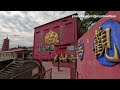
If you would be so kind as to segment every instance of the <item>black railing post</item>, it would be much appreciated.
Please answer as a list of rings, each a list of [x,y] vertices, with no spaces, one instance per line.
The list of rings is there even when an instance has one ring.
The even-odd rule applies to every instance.
[[[50,79],[52,79],[52,69],[51,67]]]
[[[58,71],[60,71],[59,67],[60,69],[60,62],[58,58]]]

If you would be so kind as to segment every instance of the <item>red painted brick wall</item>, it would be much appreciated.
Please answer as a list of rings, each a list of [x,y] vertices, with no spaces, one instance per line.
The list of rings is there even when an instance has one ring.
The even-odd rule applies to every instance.
[[[82,61],[78,59],[77,61],[77,65],[78,79],[102,79],[100,78],[105,79],[116,79],[120,78],[120,63],[114,66],[112,66],[110,67],[101,65],[97,59],[95,59],[95,56],[93,50],[93,43],[95,31],[99,27],[107,20],[113,19],[116,20],[120,21],[120,11],[110,11],[106,14],[109,15],[116,15],[116,18],[103,18],[101,19],[94,25],[88,30],[89,31],[85,33],[78,41],[83,40],[84,42],[84,56]]]

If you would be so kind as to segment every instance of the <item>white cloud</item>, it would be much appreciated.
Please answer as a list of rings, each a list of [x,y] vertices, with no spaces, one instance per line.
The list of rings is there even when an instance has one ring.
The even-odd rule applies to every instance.
[[[3,39],[7,37],[7,33],[10,40],[10,47],[17,47],[18,45],[25,46],[31,46],[33,45],[34,29],[36,27],[41,25],[63,17],[70,15],[74,13],[78,13],[80,15],[82,14],[83,15],[85,11],[0,11],[0,48],[2,47]]]

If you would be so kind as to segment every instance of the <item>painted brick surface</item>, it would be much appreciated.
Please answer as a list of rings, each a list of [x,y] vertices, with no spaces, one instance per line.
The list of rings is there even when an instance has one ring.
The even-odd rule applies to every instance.
[[[77,44],[77,42],[79,38],[79,37],[83,35],[83,33],[80,28],[79,22],[79,18],[72,18],[72,15],[68,16],[54,21],[48,23],[35,28],[34,32],[34,36],[33,51],[33,58],[37,59],[46,60],[53,60],[55,55],[55,54],[59,54],[60,52],[60,55],[62,51],[64,54],[67,50],[67,46],[72,45],[74,45],[74,43]],[[59,42],[57,44],[55,47],[55,50],[51,51],[45,51],[39,52],[39,46],[45,47],[46,46],[50,46],[50,44],[48,44],[45,42],[45,38],[46,34],[51,30],[57,33]],[[66,47],[64,49],[60,49],[61,45],[62,46]],[[61,33],[61,29],[63,33],[62,35]],[[60,28],[63,27],[63,29]],[[63,39],[62,41],[60,40]]]
[[[103,18],[101,19],[94,25],[88,30],[89,31],[85,33],[78,41],[83,40],[84,42],[84,56],[82,61],[78,59],[77,61],[77,65],[78,79],[82,79],[80,78],[85,79],[119,79],[120,77],[120,63],[114,66],[109,67],[107,66],[101,65],[97,59],[95,57],[93,49],[93,42],[95,33],[95,29],[96,30],[107,20],[111,20],[111,19],[115,20],[120,21],[120,11],[111,11],[106,14],[108,15],[116,15],[116,17],[112,18]]]

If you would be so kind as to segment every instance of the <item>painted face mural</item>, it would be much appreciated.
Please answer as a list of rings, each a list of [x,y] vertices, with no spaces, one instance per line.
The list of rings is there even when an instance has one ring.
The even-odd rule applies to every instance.
[[[83,60],[84,48],[84,42],[82,40],[79,42],[78,49],[78,56],[80,60]]]
[[[111,66],[112,66],[118,63],[119,61],[120,63],[120,38],[119,40],[120,36],[120,25],[117,21],[113,20],[109,20],[105,22],[104,22],[99,29],[95,31],[94,42],[94,51],[95,55],[98,60],[102,65]]]

